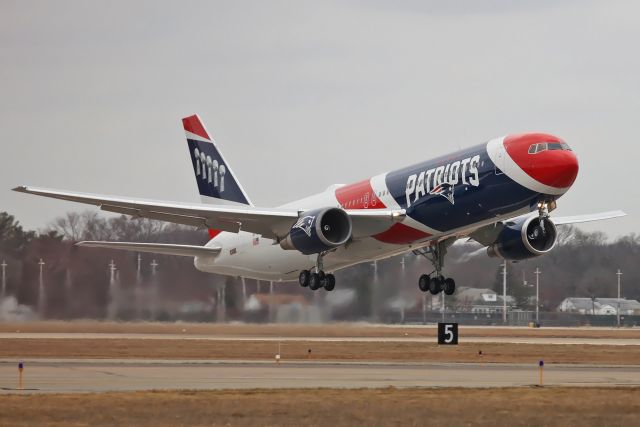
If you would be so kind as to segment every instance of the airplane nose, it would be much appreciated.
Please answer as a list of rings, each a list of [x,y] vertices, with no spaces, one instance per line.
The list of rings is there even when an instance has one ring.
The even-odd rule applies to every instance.
[[[528,176],[536,181],[559,191],[565,191],[574,183],[579,169],[578,160],[575,154],[566,143],[559,138],[549,134],[531,133],[529,134],[513,135],[505,138],[504,145],[508,154],[514,161]]]
[[[531,167],[534,176],[540,176],[539,180],[547,185],[558,188],[567,188],[571,186],[577,177],[579,167],[576,155],[571,151],[549,151],[546,155],[541,156],[533,161]]]

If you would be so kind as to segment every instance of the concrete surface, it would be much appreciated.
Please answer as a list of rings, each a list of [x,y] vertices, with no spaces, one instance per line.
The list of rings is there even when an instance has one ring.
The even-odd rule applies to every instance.
[[[335,388],[420,387],[497,387],[535,385],[539,380],[538,365],[437,363],[426,364],[370,363],[339,363],[314,361],[289,363],[284,360],[279,366],[274,362],[203,361],[197,360],[173,361],[151,360],[79,360],[49,359],[25,360],[24,391],[15,390],[18,384],[17,360],[0,359],[0,393],[94,392],[162,389],[236,389],[259,388],[307,388],[328,387]],[[544,385],[587,386],[640,386],[640,366],[551,365],[544,367]]]

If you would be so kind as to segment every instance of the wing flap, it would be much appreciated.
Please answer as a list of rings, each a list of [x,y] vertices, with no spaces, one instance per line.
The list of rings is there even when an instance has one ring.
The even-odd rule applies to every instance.
[[[161,254],[193,257],[198,256],[216,256],[222,250],[218,247],[214,247],[187,245],[173,244],[145,243],[123,242],[93,241],[84,241],[76,243],[76,246],[85,247],[91,247],[142,252]]]

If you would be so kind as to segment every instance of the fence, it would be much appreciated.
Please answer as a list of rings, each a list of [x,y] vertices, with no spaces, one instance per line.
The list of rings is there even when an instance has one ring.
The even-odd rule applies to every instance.
[[[459,323],[464,325],[493,326],[504,325],[502,313],[487,313],[480,314],[464,312],[446,312],[443,317],[443,313],[431,312],[424,313],[416,312],[404,314],[404,323],[409,324],[438,323],[444,320]],[[540,312],[539,317],[540,326],[572,327],[583,326],[617,327],[617,315],[592,315],[556,312]],[[535,322],[535,312],[529,311],[509,311],[507,315],[507,326],[526,326],[531,322]],[[622,327],[629,327],[640,326],[640,315],[620,315],[620,323]],[[400,313],[389,313],[384,318],[385,323],[402,323]]]

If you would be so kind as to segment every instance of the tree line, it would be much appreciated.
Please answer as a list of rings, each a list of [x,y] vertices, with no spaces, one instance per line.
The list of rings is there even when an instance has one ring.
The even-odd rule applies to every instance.
[[[94,211],[68,213],[56,219],[41,230],[25,230],[16,218],[6,212],[0,212],[0,259],[7,263],[7,294],[15,296],[20,304],[37,307],[39,294],[39,260],[44,259],[43,273],[46,290],[46,310],[42,315],[48,318],[104,318],[113,297],[110,293],[111,277],[108,265],[112,259],[117,268],[118,285],[125,303],[117,317],[125,319],[142,318],[161,318],[162,312],[150,313],[149,298],[157,298],[166,306],[196,301],[213,304],[223,296],[228,317],[241,317],[243,303],[239,279],[203,273],[195,269],[191,258],[145,254],[139,271],[136,253],[73,246],[75,242],[83,240],[102,240],[202,244],[208,240],[208,231],[145,219],[133,219],[123,216],[106,217]],[[571,226],[561,226],[558,245],[548,255],[508,265],[508,294],[515,297],[518,308],[531,309],[531,297],[535,292],[535,269],[540,268],[540,298],[544,310],[554,310],[565,297],[616,297],[616,272],[619,267],[623,272],[623,297],[640,300],[640,268],[637,263],[640,253],[640,235],[632,234],[610,241],[603,232],[588,233]],[[356,297],[344,315],[349,318],[379,320],[398,298],[407,302],[407,307],[422,300],[422,295],[417,288],[417,277],[432,270],[430,263],[422,257],[410,253],[373,263],[365,263],[337,272],[340,288],[354,290]],[[450,248],[445,265],[445,274],[455,278],[458,286],[494,289],[502,294],[501,260],[487,257],[484,250],[473,244],[457,244]],[[311,292],[293,283],[277,284],[276,292],[302,294],[312,300]],[[247,280],[248,293],[265,292],[269,285]],[[156,277],[152,277],[151,260],[158,264]],[[455,297],[447,303],[455,309]],[[222,285],[226,288],[223,294],[218,291]],[[126,301],[137,298],[136,302]]]

